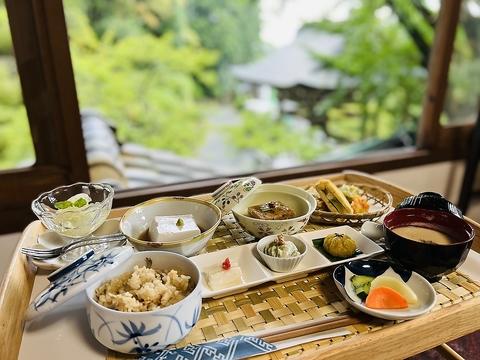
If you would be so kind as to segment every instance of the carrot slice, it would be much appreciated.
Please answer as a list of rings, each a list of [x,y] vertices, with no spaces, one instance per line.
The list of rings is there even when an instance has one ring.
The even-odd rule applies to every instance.
[[[407,308],[408,306],[407,300],[398,292],[390,288],[384,287],[379,287],[370,291],[365,303],[366,306],[373,309],[398,309]]]

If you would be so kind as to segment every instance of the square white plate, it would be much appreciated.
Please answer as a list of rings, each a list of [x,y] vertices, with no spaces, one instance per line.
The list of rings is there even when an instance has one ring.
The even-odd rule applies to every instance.
[[[370,257],[384,252],[383,248],[370,239],[365,236],[358,231],[349,226],[345,225],[337,227],[303,233],[295,235],[297,237],[302,239],[310,246],[327,262],[328,266],[338,265],[350,261]],[[318,250],[314,247],[313,242],[314,239],[323,238],[334,233],[345,234],[354,239],[357,245],[357,249],[361,251],[361,254],[348,258],[335,261],[331,261]]]
[[[190,258],[199,268],[202,275],[202,297],[206,298],[217,297],[242,292],[250,287],[269,281],[269,277],[264,268],[252,253],[256,244],[248,244],[218,251],[211,253],[199,255]],[[212,290],[208,285],[205,274],[212,266],[219,265],[228,257],[232,263],[237,263],[242,271],[244,283],[243,284],[218,290]]]

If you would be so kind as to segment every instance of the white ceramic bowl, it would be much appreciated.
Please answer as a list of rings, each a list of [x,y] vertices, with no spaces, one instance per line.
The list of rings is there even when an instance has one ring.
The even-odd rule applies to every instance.
[[[232,209],[232,212],[238,223],[248,232],[257,238],[261,238],[268,235],[279,234],[285,234],[292,235],[301,231],[305,226],[316,207],[316,201],[313,195],[302,189],[293,186],[281,184],[263,184],[258,186],[254,192]],[[248,207],[276,200],[282,202],[294,210],[297,215],[295,218],[282,220],[265,220],[253,218],[248,215]]]
[[[130,209],[125,213],[120,222],[120,230],[138,250],[158,250],[174,252],[186,256],[194,255],[204,248],[207,243],[212,237],[215,230],[219,224],[221,219],[221,213],[218,207],[208,202],[196,199],[183,197],[164,197],[150,200],[140,204]],[[196,223],[202,231],[201,234],[191,238],[166,243],[144,240],[147,233],[154,216],[165,215],[184,215],[187,214],[192,214]]]
[[[272,242],[275,240],[278,235],[271,235],[265,237],[258,241],[257,246],[257,251],[260,255],[263,260],[270,269],[276,272],[289,272],[293,270],[302,260],[305,256],[307,249],[305,243],[297,237],[286,235],[283,236],[286,241],[290,241],[294,243],[300,253],[300,255],[294,257],[284,258],[279,258],[268,255],[264,252],[265,248]]]
[[[87,315],[91,330],[94,336],[101,344],[110,349],[124,353],[142,353],[160,350],[171,344],[176,343],[187,336],[199,318],[202,304],[201,291],[201,275],[197,266],[189,259],[181,255],[165,252],[152,251],[133,254],[129,259],[110,271],[109,278],[104,278],[88,287],[86,291],[87,297]],[[95,291],[103,282],[132,270],[135,265],[144,266],[147,258],[151,258],[152,262],[152,267],[159,270],[177,269],[183,274],[190,276],[195,285],[193,291],[182,300],[172,305],[156,310],[144,312],[123,312],[106,308],[95,301]]]

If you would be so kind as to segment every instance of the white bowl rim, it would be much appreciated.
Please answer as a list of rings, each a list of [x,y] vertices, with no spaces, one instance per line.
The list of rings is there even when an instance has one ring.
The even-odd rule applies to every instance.
[[[193,289],[186,297],[175,303],[169,305],[165,307],[147,311],[133,312],[127,312],[108,308],[102,305],[93,299],[89,292],[92,287],[98,288],[100,284],[112,279],[114,279],[105,277],[86,288],[86,296],[91,304],[99,308],[104,311],[114,314],[121,314],[131,316],[139,316],[147,314],[153,314],[162,312],[179,304],[192,297],[196,291],[201,286],[202,280],[201,275],[201,271],[195,263],[185,256],[176,253],[164,251],[142,251],[133,254],[127,261],[131,260],[132,258],[136,256],[140,257],[141,255],[160,256],[166,254],[179,258],[183,261],[187,260],[187,262],[191,263],[198,274],[198,281]],[[200,300],[201,298],[201,290],[200,292]],[[94,293],[95,291],[91,292]]]
[[[119,228],[121,232],[129,238],[129,240],[140,245],[149,246],[153,243],[165,248],[197,241],[203,239],[203,237],[216,229],[220,223],[222,218],[221,211],[217,206],[210,202],[194,198],[177,196],[172,196],[170,197],[160,197],[148,200],[132,207],[124,213],[120,221]],[[123,225],[127,218],[132,212],[141,207],[167,201],[173,201],[171,200],[193,202],[207,206],[216,212],[218,218],[215,224],[210,227],[210,228],[191,238],[181,240],[173,241],[167,243],[146,241],[138,239],[128,234],[124,230]]]
[[[294,186],[283,184],[263,184],[259,185],[277,185],[286,186],[293,189],[303,191],[307,196],[304,198],[299,195],[286,192],[280,190],[278,191],[270,191],[266,190],[262,191],[260,188],[255,191],[268,193],[269,192],[276,192],[289,194],[297,197],[303,199],[307,203],[309,208],[308,212],[300,216],[295,217],[295,218],[276,220],[259,219],[245,215],[244,215],[234,210],[236,206],[232,209],[232,213],[236,216],[242,217],[246,219],[250,219],[256,222],[264,223],[268,222],[283,223],[295,221],[299,221],[306,217],[309,218],[314,211],[315,211],[316,207],[311,205],[316,201],[313,195],[302,189]]]
[[[263,251],[260,250],[259,246],[261,241],[270,237],[275,237],[281,234],[271,234],[273,235],[268,235],[260,239],[257,243],[256,247],[258,252],[267,258],[272,259],[279,259],[284,260],[297,259],[302,257],[306,255],[307,250],[307,246],[303,240],[293,235],[282,234],[286,237],[291,237],[297,240],[302,243],[305,247],[304,251],[300,253],[301,254],[293,257],[288,257],[284,258],[280,257],[275,257],[267,254]]]

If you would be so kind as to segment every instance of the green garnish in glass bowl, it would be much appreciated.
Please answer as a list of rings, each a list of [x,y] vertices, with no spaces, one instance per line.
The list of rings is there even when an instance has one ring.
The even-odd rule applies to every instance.
[[[54,207],[58,210],[65,209],[73,206],[73,203],[67,200],[68,201],[59,201],[55,203],[54,202]]]
[[[54,207],[58,210],[66,209],[72,207],[80,208],[84,206],[88,205],[89,202],[84,198],[78,198],[77,200],[73,202],[69,200],[63,201],[59,201],[55,203],[54,202]]]
[[[176,221],[176,226],[179,227],[183,227],[184,225],[184,220],[182,218],[178,218],[177,223]]]
[[[74,206],[78,208],[82,207],[88,204],[87,200],[84,198],[80,198],[74,202],[73,205]]]

